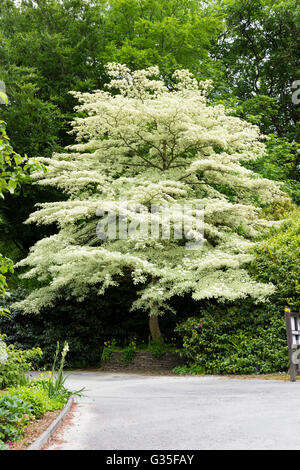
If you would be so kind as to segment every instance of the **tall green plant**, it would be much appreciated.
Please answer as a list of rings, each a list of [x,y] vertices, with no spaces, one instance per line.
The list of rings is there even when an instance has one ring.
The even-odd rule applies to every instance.
[[[49,398],[55,398],[60,396],[81,395],[84,388],[77,391],[69,391],[65,386],[65,382],[68,376],[64,376],[63,370],[64,368],[66,355],[69,350],[69,346],[66,340],[61,353],[60,363],[59,364],[58,370],[56,373],[56,367],[58,360],[60,348],[59,341],[57,344],[51,373],[49,373],[49,376],[45,379],[41,381],[43,388],[47,391]]]

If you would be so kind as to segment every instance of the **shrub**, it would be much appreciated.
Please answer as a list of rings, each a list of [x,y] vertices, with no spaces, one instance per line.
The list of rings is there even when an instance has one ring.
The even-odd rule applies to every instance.
[[[0,450],[9,450],[9,446],[6,444],[0,439]]]
[[[158,359],[160,359],[168,352],[173,350],[174,352],[174,346],[171,345],[162,341],[156,340],[152,340],[149,345],[148,349],[153,356]]]
[[[135,339],[134,339],[130,341],[129,345],[125,348],[124,348],[122,352],[121,359],[125,364],[129,364],[134,358],[136,353],[137,347]]]
[[[178,366],[173,369],[172,372],[177,375],[187,374],[196,375],[201,375],[205,374],[205,370],[203,366],[201,366],[192,363],[190,366],[185,365],[181,366]]]
[[[101,357],[101,361],[106,361],[110,359],[112,352],[116,346],[116,341],[114,340],[110,341],[106,341],[104,342],[104,346]]]
[[[192,317],[185,322],[177,326],[176,331],[183,337],[183,347],[181,354],[190,364],[194,364],[191,368],[200,367],[203,373],[216,374],[239,374],[268,373],[286,371],[288,367],[288,352],[286,338],[284,318],[270,317],[267,323],[265,318],[256,318],[249,312],[249,318],[243,320],[243,314],[232,317],[235,309],[229,310],[218,315],[206,314],[200,318]],[[259,321],[266,323],[258,325]]]
[[[6,394],[0,397],[0,441],[17,440],[21,436],[24,429],[33,419],[32,408],[30,404],[25,402],[20,398],[16,396],[11,396]]]
[[[29,350],[23,350],[17,349],[14,345],[6,346],[7,358],[4,363],[0,363],[0,389],[4,389],[10,386],[14,386],[23,385],[27,382],[26,374],[32,367],[32,360],[38,356],[42,356],[42,352],[40,348],[33,348]],[[0,335],[0,340],[4,340],[6,335]]]
[[[11,318],[0,317],[0,329],[7,334],[7,344],[13,344],[22,349],[30,349],[39,344],[44,354],[38,361],[38,367],[48,369],[52,367],[53,358],[57,341],[62,344],[66,339],[70,347],[70,352],[67,357],[67,368],[82,368],[100,365],[103,342],[110,337],[116,337],[122,345],[128,342],[128,338],[145,329],[145,317],[135,312],[128,315],[130,302],[133,295],[126,283],[126,288],[121,286],[118,288],[110,289],[105,296],[91,296],[86,301],[78,302],[74,298],[68,299],[63,291],[60,301],[52,307],[45,309],[38,315],[25,315],[19,310],[11,306],[12,302],[23,299],[30,292],[20,288],[12,292],[5,305],[11,312]]]
[[[251,266],[251,272],[259,281],[266,282],[272,282],[276,287],[276,291],[271,300],[273,305],[274,303],[283,311],[285,306],[289,306],[293,312],[300,312],[300,284],[299,279],[300,239],[300,207],[292,213],[287,221],[283,224],[281,228],[260,243],[256,249],[256,256],[254,261]]]
[[[30,405],[32,409],[32,413],[37,419],[43,415],[47,412],[62,408],[67,399],[63,397],[61,397],[54,399],[49,398],[47,393],[39,384],[39,388],[35,387],[26,386],[14,388],[9,388],[7,391],[8,395],[12,395],[17,397],[21,399]]]

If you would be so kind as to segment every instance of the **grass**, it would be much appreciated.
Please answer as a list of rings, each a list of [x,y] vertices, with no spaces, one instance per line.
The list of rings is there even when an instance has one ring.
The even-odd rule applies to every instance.
[[[116,373],[140,375],[160,375],[178,377],[209,377],[224,378],[244,380],[252,380],[256,379],[263,380],[267,380],[290,381],[290,375],[287,373],[280,372],[272,374],[268,374],[234,375],[225,375],[195,374],[175,374],[171,371],[155,370],[125,370],[112,370],[111,373]],[[103,371],[101,367],[93,369],[89,369],[92,371],[110,373],[107,370]],[[300,376],[296,376],[296,381],[300,380]],[[81,371],[88,370],[86,369],[81,369]]]
[[[267,374],[239,375],[229,375],[223,376],[228,378],[237,379],[254,379],[269,380],[273,380],[290,381],[290,377],[289,373],[286,373],[280,372],[278,373],[271,374]],[[300,380],[300,376],[296,376],[296,380]]]

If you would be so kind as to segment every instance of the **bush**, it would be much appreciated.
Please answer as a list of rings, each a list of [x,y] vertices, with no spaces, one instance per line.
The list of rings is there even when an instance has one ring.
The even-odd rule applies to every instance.
[[[172,372],[177,375],[184,375],[188,374],[195,375],[201,375],[205,374],[205,369],[201,366],[192,363],[188,366],[184,365],[182,366],[178,366],[173,369]]]
[[[6,394],[0,397],[0,441],[17,440],[22,434],[25,427],[33,420],[32,408],[30,404],[25,402],[19,397],[7,395]]]
[[[174,346],[172,345],[159,340],[152,340],[149,345],[148,349],[153,356],[158,359],[161,359],[166,353],[171,351],[174,352]]]
[[[272,282],[276,287],[276,291],[271,300],[272,304],[276,304],[282,312],[287,305],[293,311],[300,312],[300,283],[299,279],[300,239],[300,207],[290,215],[290,216],[280,229],[274,232],[259,244],[255,251],[256,255],[255,259],[251,266],[251,271],[258,281],[267,282]]]
[[[9,450],[9,446],[6,444],[0,439],[0,450]]]
[[[114,340],[110,341],[105,341],[104,344],[103,351],[102,349],[101,361],[106,361],[110,359],[112,352],[116,346],[116,341]]]
[[[43,415],[47,412],[59,409],[67,402],[67,398],[63,397],[58,397],[54,399],[50,398],[45,390],[39,385],[39,387],[26,386],[14,388],[9,388],[6,393],[11,396],[12,395],[21,399],[27,403],[31,405],[32,413],[37,419]]]
[[[129,364],[134,358],[136,353],[137,347],[135,339],[134,339],[130,341],[129,345],[125,348],[123,350],[121,355],[121,359],[125,364]]]
[[[38,356],[42,356],[42,352],[40,348],[33,348],[29,350],[23,350],[17,349],[14,345],[10,345],[6,347],[7,358],[6,361],[0,364],[0,389],[4,389],[10,386],[14,386],[23,385],[28,381],[26,377],[26,373],[32,368],[32,360]],[[0,340],[3,340],[7,337],[4,335],[0,335]]]
[[[288,351],[284,318],[271,317],[266,320],[261,311],[257,311],[256,316],[250,311],[247,318],[243,314],[234,315],[236,310],[232,307],[222,312],[211,314],[207,313],[200,318],[192,317],[185,322],[177,326],[176,331],[183,337],[183,348],[180,354],[188,361],[194,370],[199,367],[202,373],[215,374],[251,374],[270,373],[288,370]]]
[[[117,337],[120,344],[126,344],[129,338],[135,334],[135,328],[140,329],[147,327],[147,318],[135,312],[128,315],[131,299],[129,289],[122,288],[109,290],[105,296],[92,296],[84,302],[78,302],[74,299],[66,299],[66,295],[62,292],[62,299],[52,308],[44,309],[40,314],[34,315],[24,314],[10,305],[14,302],[23,299],[29,293],[22,289],[13,292],[5,307],[11,309],[11,315],[9,319],[0,317],[0,329],[7,334],[7,344],[13,344],[22,349],[30,349],[37,346],[41,347],[43,355],[38,361],[38,368],[51,369],[55,346],[58,340],[62,344],[66,339],[70,347],[70,353],[67,357],[66,368],[81,368],[99,366],[101,361],[102,345],[107,337]]]

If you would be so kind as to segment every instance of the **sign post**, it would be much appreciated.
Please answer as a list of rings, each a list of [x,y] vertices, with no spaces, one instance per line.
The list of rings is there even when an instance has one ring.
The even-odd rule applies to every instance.
[[[296,381],[296,376],[300,375],[299,365],[300,361],[297,354],[300,349],[300,314],[292,312],[287,306],[285,309],[285,316],[287,336],[288,346],[289,351],[290,369],[289,369],[291,381]]]

